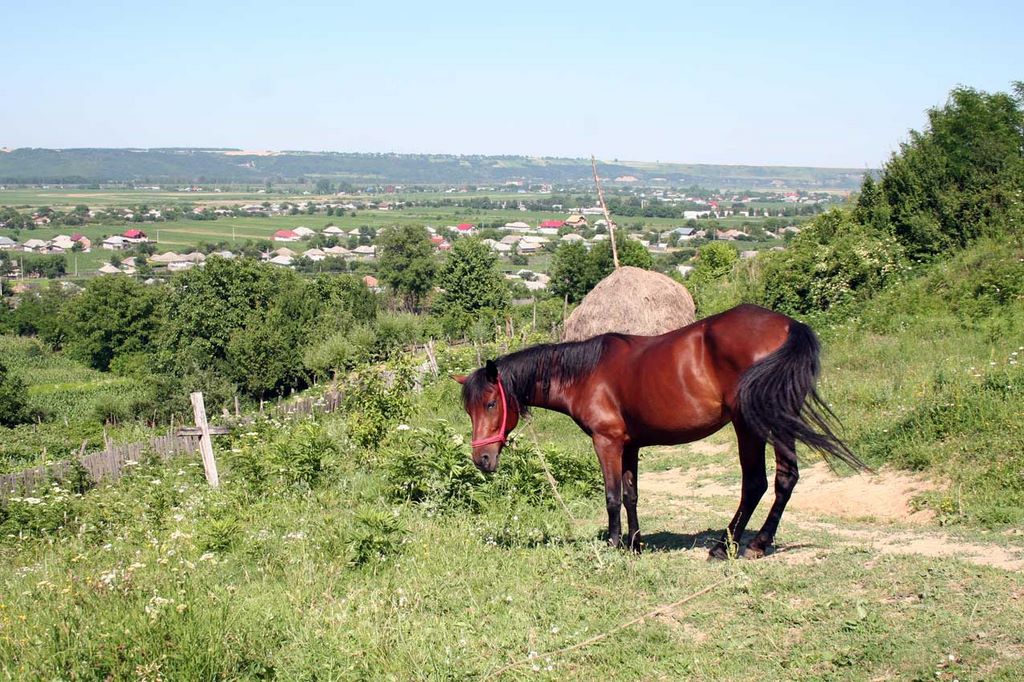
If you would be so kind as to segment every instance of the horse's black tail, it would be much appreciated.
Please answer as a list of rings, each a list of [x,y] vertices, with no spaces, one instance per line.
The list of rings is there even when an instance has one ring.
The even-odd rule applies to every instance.
[[[781,347],[749,368],[741,377],[738,392],[739,405],[744,422],[761,437],[777,446],[798,441],[821,453],[834,470],[836,460],[841,460],[855,470],[871,471],[831,429],[830,420],[838,423],[838,419],[816,391],[815,386],[820,366],[819,360],[820,346],[816,336],[808,325],[793,320],[787,339]]]

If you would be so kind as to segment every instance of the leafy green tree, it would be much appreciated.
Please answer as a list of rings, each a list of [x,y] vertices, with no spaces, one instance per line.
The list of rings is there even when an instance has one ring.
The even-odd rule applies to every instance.
[[[456,241],[438,276],[438,285],[443,289],[432,311],[441,319],[446,332],[452,335],[465,335],[475,322],[483,321],[489,324],[504,316],[510,304],[510,292],[507,283],[498,268],[497,258],[487,246],[477,239],[465,238]]]
[[[695,284],[704,284],[720,278],[729,272],[738,259],[738,251],[732,246],[722,241],[715,241],[702,246],[698,252],[697,263],[694,270],[690,275],[689,280]]]
[[[0,425],[10,427],[26,422],[31,421],[31,412],[28,406],[28,394],[26,385],[19,377],[11,373],[5,364],[0,360]]]
[[[1021,96],[1024,89],[1018,82],[1015,96],[1004,93],[991,94],[964,87],[954,89],[945,105],[928,111],[929,125],[923,132],[912,131],[909,139],[885,166],[880,184],[892,232],[912,257],[932,258],[951,248],[960,248],[979,236],[1004,234],[1007,230],[1020,230],[1011,219],[1012,212],[1018,210],[1020,192],[1024,190],[1024,103]],[[873,216],[862,211],[857,219],[874,221]]]
[[[160,330],[165,292],[158,287],[144,285],[128,277],[98,277],[89,281],[84,290],[70,305],[65,306],[66,318],[66,336],[65,347],[68,354],[97,369],[107,371],[115,355],[148,352]]]
[[[378,271],[380,279],[403,301],[405,309],[411,311],[418,311],[423,298],[432,290],[436,273],[436,266],[433,247],[428,232],[425,228],[413,225],[406,225],[385,230],[379,237],[377,243],[381,253],[378,260]]]
[[[651,255],[643,245],[636,240],[625,237],[621,231],[616,231],[616,245],[620,265],[636,267],[643,269],[651,269],[654,263]],[[602,279],[611,274],[614,269],[614,261],[612,256],[611,243],[608,239],[596,244],[589,253],[590,271],[590,280],[588,291],[594,287]]]
[[[552,261],[551,281],[550,285],[552,293],[561,299],[567,297],[569,301],[574,303],[580,301],[589,291],[592,286],[592,265],[586,248],[582,242],[567,242],[560,245],[556,252]]]

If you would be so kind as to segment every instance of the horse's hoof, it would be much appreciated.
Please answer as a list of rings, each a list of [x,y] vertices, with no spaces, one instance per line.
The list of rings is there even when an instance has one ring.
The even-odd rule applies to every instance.
[[[740,555],[744,559],[762,559],[766,554],[766,550],[761,548],[750,546],[745,547]]]
[[[635,554],[641,554],[643,545],[641,533],[637,532],[631,536],[630,541],[630,550]]]
[[[708,561],[723,561],[728,559],[728,554],[724,545],[718,544],[709,551]]]

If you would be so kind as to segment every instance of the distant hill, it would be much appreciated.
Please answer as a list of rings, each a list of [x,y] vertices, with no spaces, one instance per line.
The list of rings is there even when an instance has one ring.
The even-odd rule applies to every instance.
[[[360,184],[394,183],[439,184],[487,184],[520,181],[561,184],[587,180],[592,174],[589,159],[483,156],[379,154],[321,152],[253,152],[225,149],[54,149],[26,148],[0,151],[0,183],[185,182],[236,182],[291,181],[323,178]],[[642,184],[661,179],[674,185],[694,185],[715,188],[852,190],[858,187],[865,169],[649,163],[648,162],[599,162],[602,178],[634,178]]]

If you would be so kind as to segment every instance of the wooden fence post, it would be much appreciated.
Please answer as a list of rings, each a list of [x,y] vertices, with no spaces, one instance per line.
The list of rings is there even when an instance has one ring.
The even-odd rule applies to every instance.
[[[219,479],[213,451],[211,435],[206,415],[204,401],[202,392],[192,392],[190,397],[193,408],[195,423],[201,432],[200,447],[206,478],[211,487],[219,487]]]

